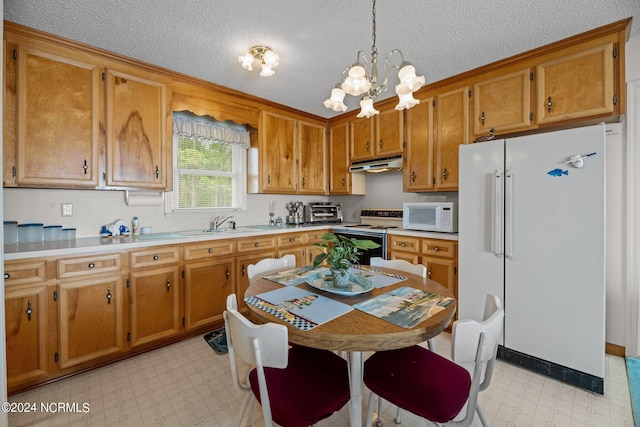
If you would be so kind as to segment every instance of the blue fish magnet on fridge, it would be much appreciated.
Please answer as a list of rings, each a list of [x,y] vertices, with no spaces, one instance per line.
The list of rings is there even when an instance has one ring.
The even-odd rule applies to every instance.
[[[567,170],[563,170],[559,168],[557,168],[547,172],[550,175],[554,177],[560,177],[563,175],[568,175],[569,173],[569,171]]]

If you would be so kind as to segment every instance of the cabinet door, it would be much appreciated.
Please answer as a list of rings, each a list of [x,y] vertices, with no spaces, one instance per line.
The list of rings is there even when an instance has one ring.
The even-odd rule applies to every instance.
[[[3,115],[2,119],[3,141],[2,145],[3,157],[3,187],[16,187],[15,179],[17,171],[16,159],[17,149],[16,130],[17,120],[17,62],[14,58],[14,52],[17,52],[17,45],[4,39],[3,42],[3,57],[4,61],[3,76]]]
[[[228,295],[234,292],[234,258],[221,258],[205,261],[185,264],[184,268],[185,276],[185,329],[188,330],[207,325],[217,321],[222,321],[222,316],[226,306],[226,299]]]
[[[539,124],[550,123],[589,116],[606,115],[612,115],[615,111],[613,86],[615,79],[614,70],[613,43],[607,43],[602,45],[571,53],[540,64],[536,67],[538,119]]]
[[[9,389],[19,384],[38,379],[46,374],[46,360],[47,355],[46,344],[47,331],[46,318],[46,286],[42,286],[17,288],[12,286],[7,286],[5,293],[5,324],[7,383]]]
[[[406,261],[412,264],[418,264],[420,263],[420,259],[419,255],[413,253],[398,251],[392,251],[391,250],[389,259],[397,259]]]
[[[295,147],[296,137],[295,133],[296,127],[296,120],[288,117],[278,115],[263,111],[260,131],[260,147],[259,151],[260,155],[262,191],[266,193],[280,193],[291,194],[296,193],[297,189],[296,159],[297,155]]]
[[[375,117],[375,133],[376,137],[375,142],[375,157],[387,157],[402,154],[404,138],[403,131],[403,112],[393,109],[383,110]]]
[[[167,89],[165,85],[152,80],[113,70],[106,71],[107,130],[106,169],[106,186],[143,188],[164,190],[167,186],[168,160],[166,151],[168,146],[167,117]]]
[[[116,275],[110,277],[96,278],[59,284],[59,314],[58,319],[59,347],[60,357],[58,366],[62,369],[74,366],[100,357],[114,354],[123,351],[125,347],[124,334],[124,281],[122,276]]]
[[[492,128],[496,134],[507,131],[526,130],[531,126],[530,116],[531,70],[527,68],[520,71],[480,81],[474,84],[473,94],[474,98],[474,110],[473,127],[475,136],[488,135]]]
[[[302,266],[313,266],[315,257],[324,251],[323,250],[322,248],[314,245],[308,245],[306,248],[305,259],[303,263],[302,262]]]
[[[278,249],[278,255],[279,259],[285,255],[291,254],[295,256],[296,260],[296,267],[301,267],[306,265],[306,247],[304,246],[302,247],[293,247]]]
[[[432,190],[434,185],[433,180],[433,151],[434,139],[433,104],[433,96],[428,98],[420,99],[420,103],[407,111],[406,129],[407,129],[405,154],[404,159],[403,175],[404,191],[409,192]]]
[[[325,140],[326,127],[300,121],[298,124],[299,130],[298,144],[299,148],[299,161],[300,169],[298,181],[298,194],[327,194],[327,189],[326,178],[327,152]]]
[[[469,86],[463,86],[436,96],[436,125],[437,131],[436,135],[435,148],[436,165],[435,170],[435,186],[437,190],[458,190],[458,145],[468,143],[469,139]]]
[[[373,145],[374,139],[374,120],[367,118],[360,118],[352,120],[350,123],[351,153],[351,161],[367,160],[372,158],[374,154],[374,149]]]
[[[437,282],[452,292],[457,299],[457,291],[455,288],[455,260],[443,259],[435,257],[428,257],[424,256],[422,259],[422,263],[427,267],[427,277]]]
[[[330,194],[350,194],[351,174],[349,171],[350,160],[349,151],[349,123],[343,123],[332,127],[329,130],[330,173],[329,174],[329,190]]]
[[[267,258],[276,258],[277,254],[275,248],[274,249],[257,253],[253,253],[249,255],[243,255],[236,257],[236,268],[237,268],[235,284],[235,292],[238,304],[240,310],[247,310],[247,307],[244,301],[244,295],[250,284],[247,273],[247,267],[251,264],[255,264],[261,260]]]
[[[17,129],[16,182],[18,186],[95,188],[98,184],[98,157],[100,82],[100,69],[97,65],[74,57],[72,53],[57,49],[55,53],[24,46],[17,46]]]
[[[130,275],[131,291],[131,346],[136,346],[178,334],[180,330],[180,312],[179,269],[175,266],[132,272]]]

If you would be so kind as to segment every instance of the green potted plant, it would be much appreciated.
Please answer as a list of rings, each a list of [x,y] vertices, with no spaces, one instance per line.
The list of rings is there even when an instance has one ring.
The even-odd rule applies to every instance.
[[[314,259],[314,268],[324,262],[329,264],[334,283],[334,287],[347,287],[349,282],[348,269],[354,264],[358,264],[359,259],[358,256],[361,255],[363,250],[375,249],[381,246],[370,240],[365,240],[353,238],[348,238],[344,236],[337,236],[332,233],[324,233],[322,237],[323,242],[314,245],[324,249],[322,253],[318,254]]]

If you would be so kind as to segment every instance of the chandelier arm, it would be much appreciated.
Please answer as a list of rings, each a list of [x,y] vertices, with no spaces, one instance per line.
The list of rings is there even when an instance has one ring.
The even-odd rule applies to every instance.
[[[389,65],[389,66],[397,69],[401,68],[402,64],[405,63],[404,57],[402,51],[399,49],[392,49],[387,55],[385,59],[385,67],[386,67],[389,60],[393,55],[394,54],[399,54],[400,56],[401,61],[399,66],[393,65]]]

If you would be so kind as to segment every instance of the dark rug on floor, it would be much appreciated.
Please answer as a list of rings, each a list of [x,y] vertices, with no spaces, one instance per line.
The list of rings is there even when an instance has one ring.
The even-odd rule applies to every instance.
[[[228,353],[227,344],[225,331],[224,327],[215,331],[210,332],[204,335],[205,340],[212,348],[216,354],[224,355]]]

